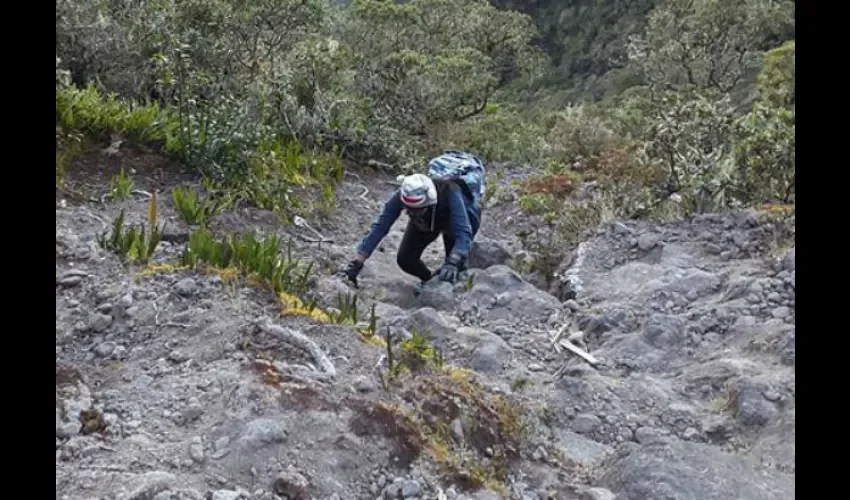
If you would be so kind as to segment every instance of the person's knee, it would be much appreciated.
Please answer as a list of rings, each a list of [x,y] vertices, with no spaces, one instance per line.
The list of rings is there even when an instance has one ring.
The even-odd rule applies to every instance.
[[[407,253],[399,251],[396,257],[396,263],[402,270],[406,272],[410,272],[415,269],[416,265],[417,258]]]

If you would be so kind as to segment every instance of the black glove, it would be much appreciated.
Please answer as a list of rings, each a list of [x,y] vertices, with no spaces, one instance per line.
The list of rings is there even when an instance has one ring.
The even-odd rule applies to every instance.
[[[439,271],[439,280],[442,281],[454,284],[457,279],[460,269],[461,262],[455,257],[450,257],[442,266]]]
[[[345,268],[340,271],[340,274],[343,275],[357,287],[357,277],[362,269],[363,267],[363,262],[355,259],[350,261],[349,261]]]

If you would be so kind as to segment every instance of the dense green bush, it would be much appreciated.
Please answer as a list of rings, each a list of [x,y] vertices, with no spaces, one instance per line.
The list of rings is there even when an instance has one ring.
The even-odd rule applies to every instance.
[[[739,197],[748,202],[763,202],[780,201],[786,203],[794,201],[795,195],[795,44],[792,40],[768,53],[758,77],[757,97],[751,112],[736,121],[734,130],[736,141],[735,157],[738,169]]]

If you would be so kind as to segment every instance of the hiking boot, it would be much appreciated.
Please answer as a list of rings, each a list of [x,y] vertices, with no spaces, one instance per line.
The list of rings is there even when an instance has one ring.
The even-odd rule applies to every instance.
[[[414,290],[413,294],[415,298],[418,298],[424,290],[425,286],[427,282],[425,281],[420,281],[419,283],[414,286]]]

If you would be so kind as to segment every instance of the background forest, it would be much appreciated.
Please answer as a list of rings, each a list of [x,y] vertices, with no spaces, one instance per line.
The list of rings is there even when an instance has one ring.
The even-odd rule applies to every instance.
[[[660,214],[672,195],[680,215],[769,202],[793,203],[795,180],[794,2],[758,0],[422,0],[410,1],[230,0],[56,1],[57,190],[62,188],[64,168],[74,156],[113,140],[132,140],[155,144],[204,176],[211,188],[227,188],[251,204],[276,210],[286,219],[297,213],[299,188],[321,185],[325,200],[331,202],[346,161],[403,171],[420,170],[426,158],[448,147],[472,149],[487,161],[529,166],[535,175],[523,184],[520,206],[556,225],[575,213],[596,222],[602,217],[642,217]],[[584,206],[565,200],[576,185],[591,182],[599,194]]]

